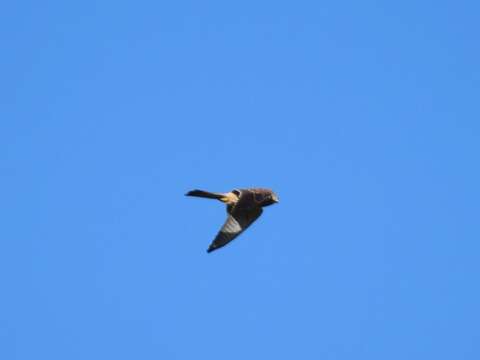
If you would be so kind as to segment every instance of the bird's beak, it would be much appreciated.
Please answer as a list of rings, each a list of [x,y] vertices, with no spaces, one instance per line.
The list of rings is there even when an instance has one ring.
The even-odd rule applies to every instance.
[[[279,198],[278,197],[274,197],[273,200],[275,203],[279,203]]]

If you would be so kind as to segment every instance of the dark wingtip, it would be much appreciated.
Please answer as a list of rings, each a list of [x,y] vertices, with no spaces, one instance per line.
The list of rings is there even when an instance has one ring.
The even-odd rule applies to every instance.
[[[215,247],[211,246],[209,246],[208,250],[207,248],[207,253],[210,253],[216,249]]]

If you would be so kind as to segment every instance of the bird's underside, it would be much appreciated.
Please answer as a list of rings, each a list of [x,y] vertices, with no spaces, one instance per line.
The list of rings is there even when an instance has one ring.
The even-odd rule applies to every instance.
[[[238,236],[250,226],[255,220],[259,218],[263,211],[261,208],[278,202],[278,198],[270,189],[236,189],[226,193],[216,193],[199,190],[193,190],[185,194],[188,196],[203,197],[203,198],[216,199],[225,203],[227,207],[227,212],[228,216],[223,226],[207,250],[208,253],[226,245]]]

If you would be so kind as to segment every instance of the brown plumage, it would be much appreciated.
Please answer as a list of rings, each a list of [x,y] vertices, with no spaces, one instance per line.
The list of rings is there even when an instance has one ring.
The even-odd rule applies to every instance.
[[[224,246],[234,239],[253,223],[263,212],[262,208],[273,204],[279,201],[277,195],[269,189],[255,188],[250,189],[235,189],[227,193],[215,193],[199,190],[193,190],[188,192],[185,196],[193,196],[219,200],[223,202],[227,205],[227,210],[228,216],[226,221],[217,235],[207,250],[208,253]]]

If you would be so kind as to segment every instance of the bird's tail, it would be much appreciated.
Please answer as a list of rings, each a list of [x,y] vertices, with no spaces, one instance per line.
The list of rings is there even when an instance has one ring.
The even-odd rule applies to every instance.
[[[201,197],[203,198],[216,199],[221,200],[223,197],[224,199],[224,194],[218,193],[209,192],[201,190],[192,190],[185,194],[187,196]]]

